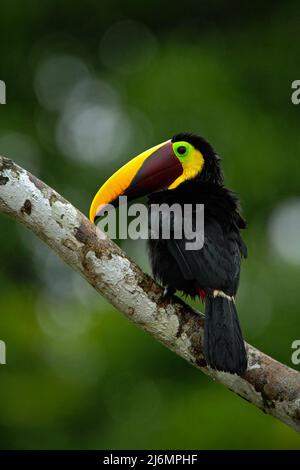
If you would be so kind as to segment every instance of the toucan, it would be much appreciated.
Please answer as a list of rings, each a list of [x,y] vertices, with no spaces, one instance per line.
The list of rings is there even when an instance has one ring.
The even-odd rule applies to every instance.
[[[189,133],[181,133],[168,140],[142,153],[127,163],[107,180],[96,194],[90,208],[90,220],[94,223],[109,203],[116,207],[120,196],[127,196],[129,202],[147,194],[149,211],[152,204],[181,204],[204,205],[204,242],[201,249],[186,249],[186,241],[183,234],[181,239],[171,235],[169,239],[149,237],[148,241],[151,266],[154,278],[164,287],[167,296],[179,291],[189,296],[201,298],[205,305],[204,338],[203,352],[207,365],[216,370],[241,375],[245,374],[247,367],[247,354],[236,309],[235,298],[239,284],[241,259],[247,257],[247,249],[240,232],[247,225],[241,214],[239,197],[225,186],[220,157],[209,143],[201,136]]]

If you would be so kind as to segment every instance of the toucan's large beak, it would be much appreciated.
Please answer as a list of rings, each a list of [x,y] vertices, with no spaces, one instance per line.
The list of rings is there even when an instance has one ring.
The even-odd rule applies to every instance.
[[[171,141],[167,141],[152,148],[144,152],[131,160],[109,178],[98,191],[94,199],[90,208],[90,219],[93,223],[96,217],[101,215],[105,207],[109,204],[118,205],[118,200],[119,196],[127,196],[130,201],[137,198],[168,187],[183,173],[183,168],[179,160],[174,153]]]

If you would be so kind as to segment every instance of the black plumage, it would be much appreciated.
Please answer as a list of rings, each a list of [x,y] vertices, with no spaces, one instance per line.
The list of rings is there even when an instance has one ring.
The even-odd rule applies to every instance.
[[[247,358],[234,300],[239,284],[241,258],[247,256],[246,246],[241,236],[240,231],[246,224],[240,213],[239,201],[236,195],[224,186],[223,176],[219,157],[208,142],[201,137],[189,134],[180,134],[172,138],[172,142],[183,141],[191,143],[204,156],[204,165],[202,170],[195,178],[187,180],[174,189],[157,192],[149,196],[149,206],[151,211],[151,204],[161,204],[166,203],[170,206],[175,203],[182,205],[191,203],[195,209],[196,204],[204,204],[204,244],[201,250],[186,250],[186,238],[174,239],[171,225],[171,238],[167,240],[162,239],[154,240],[149,238],[149,251],[153,274],[156,279],[171,292],[179,290],[193,297],[200,294],[204,297],[205,307],[205,327],[204,350],[206,361],[211,367],[233,373],[243,374],[247,366]]]

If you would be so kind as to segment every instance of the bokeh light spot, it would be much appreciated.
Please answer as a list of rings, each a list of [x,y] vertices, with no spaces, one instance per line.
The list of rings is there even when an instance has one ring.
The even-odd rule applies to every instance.
[[[60,120],[57,127],[56,137],[57,145],[63,154],[73,159],[83,161],[90,164],[109,161],[118,158],[121,150],[126,146],[130,136],[131,128],[129,118],[122,109],[116,93],[110,85],[105,82],[98,80],[87,80],[78,84],[70,94]]]
[[[269,225],[269,235],[272,246],[276,254],[277,254],[287,262],[296,265],[300,265],[300,198],[293,198],[285,201],[274,209]]]
[[[77,82],[89,77],[89,71],[85,63],[78,58],[65,54],[49,56],[40,62],[37,68],[35,78],[35,91],[39,101],[43,107],[50,111],[59,111],[63,106],[70,90]]]

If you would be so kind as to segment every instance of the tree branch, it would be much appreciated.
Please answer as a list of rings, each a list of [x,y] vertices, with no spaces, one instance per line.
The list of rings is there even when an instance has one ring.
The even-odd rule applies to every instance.
[[[226,373],[215,371],[207,367],[202,352],[203,324],[203,315],[196,311],[176,297],[169,300],[163,298],[162,289],[131,260],[127,257],[123,251],[107,238],[81,213],[74,206],[45,184],[10,160],[0,157],[0,212],[10,215],[15,220],[24,224],[40,238],[46,242],[66,263],[79,272],[93,287],[130,320],[190,363],[221,383],[229,389],[269,414],[279,419],[300,433],[300,374],[275,360],[249,345],[248,350],[249,366],[247,372],[243,378]]]

